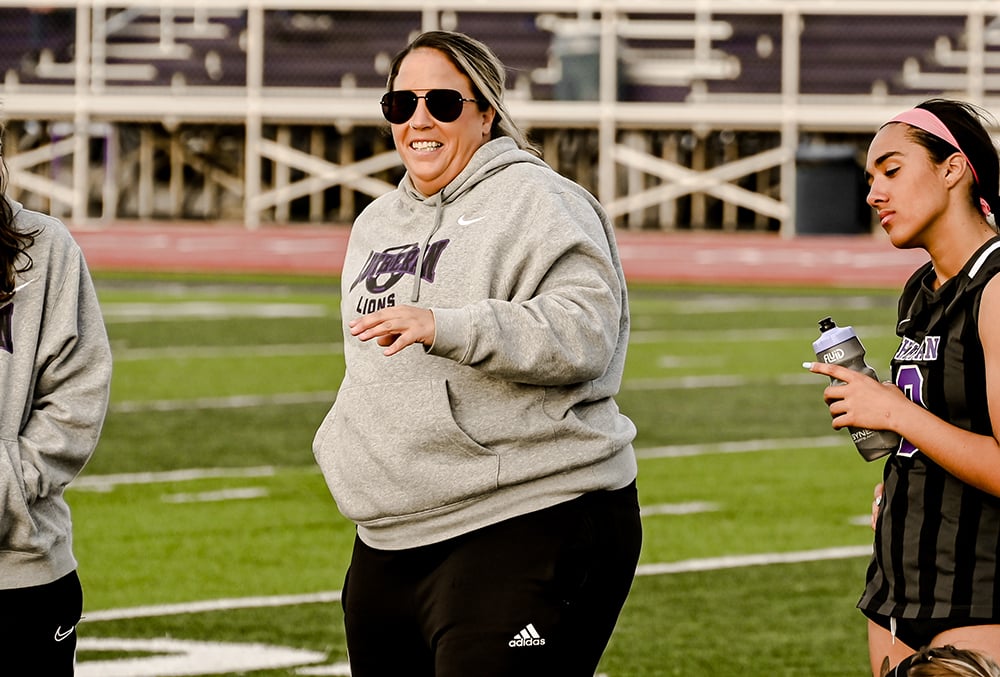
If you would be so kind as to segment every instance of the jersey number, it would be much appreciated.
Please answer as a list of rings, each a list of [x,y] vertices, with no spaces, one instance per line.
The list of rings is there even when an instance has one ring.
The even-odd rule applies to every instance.
[[[923,375],[916,365],[903,365],[898,370],[896,376],[896,384],[911,401],[923,407],[922,395],[923,391]],[[898,456],[911,457],[920,450],[904,438],[898,452]]]

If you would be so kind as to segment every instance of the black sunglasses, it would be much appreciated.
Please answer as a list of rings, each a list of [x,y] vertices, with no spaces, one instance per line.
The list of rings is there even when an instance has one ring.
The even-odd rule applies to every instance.
[[[447,123],[457,120],[462,114],[464,103],[469,102],[478,102],[473,98],[463,98],[461,93],[455,90],[443,89],[432,89],[419,97],[415,92],[407,90],[399,90],[387,92],[381,99],[381,104],[383,115],[388,122],[395,124],[401,124],[410,120],[416,110],[419,99],[424,99],[428,112],[438,121]]]

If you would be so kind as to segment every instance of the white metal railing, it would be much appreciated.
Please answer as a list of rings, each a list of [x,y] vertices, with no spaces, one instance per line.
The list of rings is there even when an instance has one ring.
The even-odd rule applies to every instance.
[[[62,64],[46,57],[38,63],[42,73],[63,79],[61,84],[26,84],[8,76],[0,88],[5,119],[69,122],[70,136],[8,160],[11,185],[41,194],[66,207],[74,223],[88,221],[89,145],[97,123],[162,122],[171,127],[187,123],[238,123],[246,129],[243,176],[219,176],[220,186],[239,181],[245,223],[251,228],[292,200],[337,184],[373,196],[391,188],[377,176],[397,162],[392,152],[333,163],[264,137],[265,124],[334,125],[346,128],[383,125],[376,105],[379,89],[336,87],[304,89],[264,85],[265,11],[290,10],[420,12],[422,30],[441,27],[454,12],[532,12],[554,31],[569,21],[590,21],[598,50],[599,82],[596,101],[539,101],[517,90],[511,92],[511,112],[524,126],[534,129],[597,129],[599,141],[596,193],[616,217],[697,193],[777,219],[786,235],[794,232],[796,150],[804,134],[868,133],[888,117],[935,91],[997,109],[1000,104],[996,17],[1000,15],[1000,0],[754,0],[391,0],[369,1],[319,0],[160,0],[154,5],[121,0],[0,0],[0,7],[72,7],[76,14],[75,58]],[[885,89],[850,95],[801,93],[800,89],[802,21],[816,16],[966,17],[961,43],[941,35],[933,54],[942,70],[936,71],[913,57],[900,71],[900,81],[913,91],[891,94]],[[150,74],[142,54],[184,59],[194,41],[218,31],[208,19],[215,13],[246,15],[245,31],[230,37],[246,51],[246,82],[237,86],[191,86],[182,82],[156,87],[116,84],[123,73],[132,83]],[[739,61],[715,49],[714,43],[727,37],[731,28],[720,16],[779,16],[781,34],[770,36],[780,57],[780,86],[772,91],[714,95],[703,83],[715,78],[730,78],[739,73]],[[714,167],[695,169],[671,158],[655,157],[622,139],[625,133],[688,129],[700,136],[718,130],[774,132],[780,136],[779,147]],[[659,103],[620,101],[617,93],[624,52],[627,70],[656,84],[680,84],[691,88],[684,100]],[[161,15],[154,42],[139,47],[111,43],[108,36],[138,31],[134,19],[151,12]],[[737,187],[736,178],[779,167],[781,189],[775,198]],[[691,37],[683,53],[622,50],[621,41],[629,37],[685,39]],[[71,174],[57,182],[30,172],[56,158],[72,164]],[[263,163],[275,163],[278,181],[263,182]],[[619,179],[620,172],[649,178],[654,183]],[[300,182],[289,181],[289,168],[307,175]],[[130,64],[109,63],[109,57],[139,58]],[[174,16],[194,17],[194,23],[176,23]],[[116,192],[105,184],[106,198]]]

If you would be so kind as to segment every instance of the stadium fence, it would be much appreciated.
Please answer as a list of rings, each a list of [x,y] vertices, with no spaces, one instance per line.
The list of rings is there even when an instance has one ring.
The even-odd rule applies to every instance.
[[[489,43],[510,68],[508,87],[512,113],[538,143],[549,163],[599,196],[622,229],[868,234],[874,232],[860,169],[865,149],[877,124],[926,97],[947,95],[1000,111],[1000,3],[996,0],[815,0],[464,0],[351,2],[339,0],[161,0],[155,4],[98,0],[0,0],[0,103],[7,128],[4,154],[14,197],[79,224],[180,219],[242,222],[250,229],[265,223],[345,223],[399,180],[402,171],[378,107],[390,57],[418,31],[439,28],[462,30]]]

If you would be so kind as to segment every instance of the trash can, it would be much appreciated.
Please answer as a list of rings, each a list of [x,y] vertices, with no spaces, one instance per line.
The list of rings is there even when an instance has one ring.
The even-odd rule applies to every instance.
[[[558,101],[597,101],[600,97],[601,42],[600,25],[595,23],[562,28],[554,35],[550,51],[560,65],[560,78],[554,84],[553,96]],[[616,54],[616,96],[619,101],[624,97],[625,75],[624,65],[620,56]]]
[[[561,78],[555,83],[554,94],[557,100],[599,100],[599,84],[600,34],[598,26],[589,29],[581,27],[571,32],[567,31],[556,34],[553,39],[552,50],[561,67]]]
[[[796,152],[796,207],[795,222],[797,234],[811,235],[861,234],[869,232],[869,224],[866,219],[867,209],[865,204],[866,192],[862,172],[856,161],[856,149],[849,145],[802,144]]]

